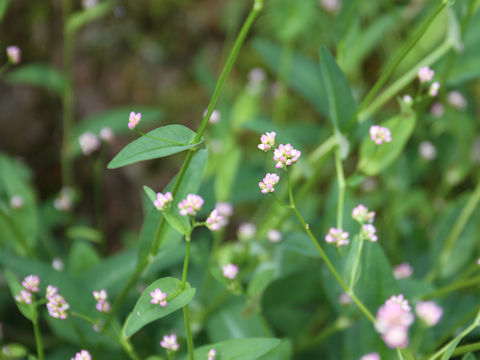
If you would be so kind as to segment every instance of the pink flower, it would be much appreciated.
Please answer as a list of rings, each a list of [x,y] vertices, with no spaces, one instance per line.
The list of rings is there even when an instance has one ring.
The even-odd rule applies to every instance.
[[[363,226],[362,224],[361,235],[364,240],[368,240],[374,242],[376,242],[378,239],[376,235],[376,229],[374,225],[370,224],[364,224]]]
[[[280,144],[278,148],[274,150],[274,155],[273,159],[277,162],[276,165],[277,168],[285,168],[297,162],[298,158],[301,156],[301,152],[295,149],[289,144],[286,145]]]
[[[71,360],[91,360],[92,358],[90,354],[87,350],[82,350],[76,354],[74,358],[71,358]]]
[[[431,69],[427,66],[423,67],[418,70],[418,77],[421,83],[423,83],[428,82],[432,80],[434,75],[434,70]]]
[[[190,215],[188,216],[192,216],[196,215],[203,205],[204,201],[200,196],[193,194],[188,194],[186,198],[187,199],[182,200],[178,205],[180,215],[185,216]]]
[[[463,110],[467,107],[467,101],[463,94],[456,90],[452,90],[454,91],[450,91],[447,95],[447,102],[452,106],[458,109]]]
[[[372,353],[367,354],[363,356],[358,360],[380,360],[380,355],[378,353],[374,352]]]
[[[433,97],[437,96],[440,86],[439,82],[436,82],[432,83],[429,89],[429,95]]]
[[[10,207],[15,210],[20,209],[24,206],[24,200],[22,196],[18,195],[14,195],[10,200]]]
[[[275,173],[267,173],[265,177],[263,178],[262,182],[259,182],[259,186],[261,190],[262,193],[266,194],[270,192],[271,193],[275,192],[275,187],[278,183],[280,179],[280,177]]]
[[[374,125],[375,126],[371,126],[370,131],[370,135],[371,139],[375,144],[380,145],[384,143],[391,142],[392,140],[391,133],[389,129],[388,128]]]
[[[171,192],[166,192],[165,194],[159,193],[157,193],[157,199],[153,201],[154,206],[159,210],[164,210],[172,203],[173,199]]]
[[[438,118],[442,117],[444,113],[444,108],[443,104],[437,101],[433,103],[430,109],[431,114],[435,117]]]
[[[143,114],[139,113],[131,112],[129,118],[128,126],[130,130],[132,130],[137,126],[141,119],[142,115]]]
[[[347,293],[343,292],[340,296],[338,300],[339,304],[344,305],[350,304],[354,301],[352,299]]]
[[[207,360],[214,360],[216,355],[216,350],[214,349],[210,349],[208,353],[207,354]]]
[[[238,273],[238,266],[230,263],[222,267],[223,276],[230,279],[235,279],[235,278]]]
[[[163,339],[160,343],[161,346],[166,349],[172,351],[176,351],[180,348],[179,347],[177,340],[177,336],[174,334],[170,334],[172,335],[164,335]]]
[[[348,240],[349,233],[345,232],[341,229],[334,228],[330,228],[329,233],[325,236],[325,240],[327,243],[331,243],[337,245],[335,246],[339,247],[350,244],[349,243],[349,238]]]
[[[39,287],[40,281],[38,276],[34,275],[28,275],[22,282],[22,286],[27,290],[31,292],[37,292],[39,291]]]
[[[394,348],[403,348],[408,346],[408,330],[414,319],[411,309],[407,301],[401,293],[400,295],[391,297],[378,309],[376,317],[376,328],[378,332],[382,334],[382,338],[389,347]]]
[[[18,303],[22,303],[31,304],[32,302],[32,294],[29,292],[25,290],[21,290],[19,295],[17,295],[16,294],[15,299]]]
[[[64,297],[57,293],[57,288],[50,285],[47,288],[47,299],[48,301],[46,305],[48,311],[50,316],[63,320],[67,318],[67,311],[70,307],[68,303],[65,301]]]
[[[375,216],[375,212],[369,212],[368,208],[361,204],[360,204],[352,210],[352,218],[358,222],[362,224],[366,222],[371,223],[373,222]]]
[[[19,47],[17,46],[8,46],[6,49],[8,59],[11,63],[16,64],[20,63],[21,59],[21,51]]]
[[[113,130],[109,127],[102,127],[100,131],[99,136],[101,140],[107,143],[112,143],[115,137]]]
[[[163,307],[165,307],[167,304],[167,293],[162,292],[160,289],[157,288],[152,292],[150,294],[152,298],[151,303],[154,304],[159,304]]]
[[[265,134],[261,135],[260,140],[261,143],[257,146],[259,150],[267,151],[273,148],[275,144],[275,139],[276,133],[272,131],[273,132],[266,132]]]
[[[233,215],[234,209],[233,211],[233,206],[231,203],[227,202],[217,202],[215,206],[219,213],[221,215],[224,217],[230,217]]]
[[[281,241],[282,240],[282,236],[281,232],[275,229],[272,229],[268,231],[267,236],[268,240],[272,243],[277,243]]]
[[[413,268],[406,262],[403,263],[394,267],[394,276],[397,280],[400,279],[405,279],[410,277],[413,273]]]
[[[443,314],[443,309],[432,301],[426,301],[424,302],[418,302],[416,305],[415,310],[419,318],[423,321],[429,326],[433,326],[437,324],[440,320]]]
[[[206,226],[212,231],[217,231],[225,224],[224,219],[224,217],[220,215],[218,209],[214,209],[210,214],[206,221]]]
[[[338,12],[341,6],[341,4],[340,0],[319,0],[319,2],[323,9],[328,12],[334,14]]]
[[[107,294],[106,290],[103,289],[99,291],[93,291],[93,295],[95,299],[97,302],[96,307],[97,311],[105,313],[109,312],[111,308],[107,298],[108,298],[108,294]]]

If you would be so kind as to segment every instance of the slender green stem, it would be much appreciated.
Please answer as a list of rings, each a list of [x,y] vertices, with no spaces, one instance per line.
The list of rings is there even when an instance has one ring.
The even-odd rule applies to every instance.
[[[349,287],[349,291],[352,292],[355,284],[355,279],[357,274],[363,246],[364,240],[362,236],[360,234],[358,242],[359,240],[360,242],[357,251],[357,252],[353,269],[351,275]]]
[[[452,354],[452,357],[463,355],[469,352],[480,350],[480,342],[476,342],[476,343],[469,344],[462,346],[458,347]]]
[[[433,282],[440,270],[446,263],[450,261],[450,254],[457,243],[467,223],[480,202],[480,180],[475,189],[451,230],[440,253],[436,266],[434,267],[426,277],[427,281]]]
[[[190,325],[189,313],[189,309],[188,304],[183,307],[183,311],[184,319],[187,341],[188,352],[189,358],[190,360],[194,360],[194,348],[192,335]]]
[[[286,174],[288,186],[289,197],[290,203],[290,207],[292,207],[293,208],[295,206],[292,189],[291,182],[290,178],[289,171],[287,168],[285,172]]]
[[[44,360],[44,354],[42,336],[39,328],[38,319],[36,319],[32,321],[33,325],[35,339],[36,345],[37,350],[38,360]]]
[[[292,50],[292,43],[293,42],[289,41],[283,46],[280,61],[280,65],[278,74],[278,91],[275,98],[273,112],[273,119],[276,124],[283,124],[285,120],[285,116],[286,114],[285,109],[287,108],[288,98],[288,91],[286,85],[291,67],[293,51]]]
[[[343,210],[344,206],[345,186],[345,181],[344,174],[340,152],[339,148],[337,147],[334,152],[337,177],[338,185],[338,190],[337,213],[337,228],[343,229]]]
[[[476,286],[480,283],[480,275],[472,278],[461,281],[455,281],[451,284],[447,285],[436,290],[423,296],[422,295],[422,299],[430,299],[439,297],[444,296],[454,291],[465,288]]]
[[[188,269],[189,261],[190,250],[191,244],[190,235],[187,235],[186,240],[186,250],[183,267],[182,278],[181,289],[184,290],[186,285]]]
[[[400,360],[404,360],[404,358],[399,348],[396,349],[398,359]]]
[[[439,14],[440,14],[447,4],[447,0],[442,0],[441,4],[433,12],[426,20],[415,35],[412,38],[402,49],[396,57],[385,70],[382,75],[369,92],[359,106],[356,112],[350,121],[349,126],[353,124],[357,115],[364,110],[367,105],[372,101],[375,96],[387,81],[398,66],[422,37]]]

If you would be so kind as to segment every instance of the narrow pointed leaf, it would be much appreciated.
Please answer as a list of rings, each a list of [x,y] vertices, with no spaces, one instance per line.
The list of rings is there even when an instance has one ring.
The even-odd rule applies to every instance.
[[[273,338],[244,338],[242,339],[233,339],[214,344],[201,347],[195,350],[194,355],[196,359],[207,359],[207,355],[211,348],[216,350],[216,358],[224,360],[255,360],[266,354],[280,344],[280,340]],[[187,357],[183,358],[186,360]]]
[[[6,270],[5,273],[8,285],[10,289],[13,298],[14,297],[20,294],[21,290],[25,290],[23,287],[14,275],[10,271]],[[23,315],[29,320],[33,321],[34,317],[34,308],[32,304],[30,304],[15,302],[18,308]]]
[[[63,75],[56,69],[46,64],[36,63],[24,65],[8,73],[6,77],[6,81],[11,84],[19,84],[37,86],[52,91],[58,95],[62,95],[65,87],[65,81]]]

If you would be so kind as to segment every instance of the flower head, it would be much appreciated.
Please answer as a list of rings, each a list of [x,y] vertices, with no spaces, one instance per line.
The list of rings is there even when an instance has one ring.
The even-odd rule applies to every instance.
[[[62,271],[64,268],[64,264],[61,258],[57,257],[52,260],[52,266],[55,270],[60,271]]]
[[[143,114],[139,113],[131,112],[129,118],[128,126],[130,130],[133,130],[139,123]]]
[[[433,326],[437,324],[440,320],[443,314],[443,309],[432,301],[426,301],[424,302],[418,302],[415,307],[415,311],[418,316],[423,322],[429,326]]]
[[[394,276],[397,280],[400,279],[405,279],[410,277],[413,273],[413,269],[410,265],[409,263],[405,262],[401,264],[400,264],[395,267],[394,268],[393,273],[394,271]]]
[[[216,350],[214,349],[210,349],[207,354],[207,360],[214,360],[216,355]]]
[[[11,197],[10,202],[10,207],[13,209],[21,209],[24,205],[24,200],[22,196],[18,195],[15,195]]]
[[[258,149],[265,151],[267,151],[273,148],[275,144],[275,139],[276,133],[272,131],[273,132],[265,132],[267,133],[261,135],[260,140],[261,144],[257,145]]]
[[[429,68],[430,67],[426,66],[421,68],[418,70],[418,77],[421,83],[423,83],[428,82],[432,80],[434,75],[434,70]]]
[[[17,46],[8,46],[6,49],[8,59],[11,63],[16,64],[20,63],[21,59],[21,51],[19,47]]]
[[[98,0],[82,0],[82,7],[87,10],[90,9],[94,7],[98,4]]]
[[[330,228],[329,233],[325,236],[325,240],[327,243],[331,243],[337,245],[335,246],[339,247],[350,244],[349,243],[349,238],[348,240],[349,233],[345,232],[341,229],[334,228]]]
[[[46,305],[49,315],[55,318],[63,320],[67,318],[67,311],[70,307],[68,303],[65,301],[64,297],[57,293],[57,289],[50,285],[47,288],[47,299],[48,301]]]
[[[463,110],[467,107],[467,101],[463,94],[456,90],[454,90],[447,93],[447,102],[452,106],[458,109]]]
[[[419,153],[422,158],[427,161],[434,160],[437,154],[437,151],[435,147],[431,142],[427,141],[422,141],[419,146]]]
[[[183,216],[188,216],[186,215],[192,216],[196,215],[203,205],[204,201],[200,196],[193,194],[188,194],[187,197],[178,204],[178,208],[180,209],[179,213]]]
[[[407,301],[401,293],[400,295],[391,297],[378,309],[376,317],[376,328],[378,332],[382,334],[382,338],[389,347],[394,348],[405,348],[408,344],[408,332],[409,326],[413,323],[414,317]]]
[[[365,355],[360,358],[360,360],[380,360],[380,355],[378,353],[374,352]]]
[[[439,82],[435,82],[433,83],[432,83],[429,89],[429,95],[433,97],[437,96],[440,87],[440,83]]]
[[[165,307],[167,304],[167,294],[166,292],[162,292],[160,289],[156,288],[154,291],[150,292],[151,298],[152,296],[151,303],[154,304],[159,304],[163,307]]]
[[[92,358],[90,354],[87,350],[82,350],[76,354],[74,358],[71,358],[71,360],[91,360]]]
[[[107,143],[112,143],[115,137],[113,130],[109,127],[102,127],[100,131],[99,136],[101,140]]]
[[[248,240],[252,239],[255,235],[257,230],[255,225],[252,223],[245,222],[240,224],[238,229],[237,231],[237,235],[240,240]]]
[[[66,187],[61,190],[59,195],[54,201],[54,206],[57,210],[62,211],[69,211],[72,209],[73,203],[73,190],[70,188]]]
[[[295,149],[289,144],[286,145],[280,144],[278,148],[274,150],[274,155],[273,159],[277,162],[276,165],[277,168],[285,168],[297,162],[298,158],[301,156],[301,152]]]
[[[17,295],[16,294],[15,299],[18,303],[22,303],[31,304],[32,300],[32,295],[29,291],[23,290],[21,290],[19,295]]]
[[[364,224],[363,226],[362,224],[361,234],[362,238],[370,241],[375,242],[379,239],[378,238],[376,235],[376,229],[374,225],[370,224]]]
[[[233,214],[233,206],[231,203],[227,202],[217,202],[215,206],[219,213],[221,215],[224,217],[231,217]]]
[[[341,6],[341,4],[340,0],[319,0],[319,2],[322,8],[326,11],[330,13],[334,14],[338,12]]]
[[[95,299],[97,302],[96,307],[97,311],[105,313],[109,312],[111,308],[110,304],[108,301],[108,296],[107,291],[103,289],[99,291],[93,291],[93,295]]]
[[[259,186],[261,190],[262,193],[266,194],[270,192],[274,192],[275,191],[275,187],[278,183],[280,179],[279,175],[275,173],[267,173],[265,177],[263,178],[262,182],[259,182]]]
[[[236,276],[238,273],[238,266],[230,263],[222,267],[222,272],[224,277],[234,280]]]
[[[98,137],[94,134],[88,131],[80,135],[80,136],[78,140],[82,151],[84,155],[89,155],[100,148],[101,144],[101,143]]]
[[[35,275],[27,275],[22,282],[22,286],[27,290],[31,292],[37,292],[39,291],[39,287],[40,281],[39,277]]]
[[[212,231],[218,231],[225,224],[223,216],[219,214],[219,213],[218,209],[214,209],[210,214],[206,221],[206,226]]]
[[[281,241],[282,240],[282,236],[281,232],[275,229],[272,229],[267,232],[267,236],[268,240],[272,243],[277,243]]]
[[[46,296],[47,300],[48,300],[54,296],[58,293],[58,289],[55,287],[51,285],[48,285],[46,289]]]
[[[407,94],[408,95],[404,95],[402,99],[405,104],[410,105],[413,103],[413,100],[411,96]]]
[[[370,213],[368,209],[368,208],[362,204],[360,204],[352,210],[352,218],[361,224],[366,223],[372,223],[375,217],[375,212],[371,211]]]
[[[179,346],[177,340],[177,336],[174,334],[170,334],[172,335],[164,335],[163,339],[160,343],[161,346],[167,350],[173,351],[177,351],[179,348]]]
[[[154,206],[159,210],[164,210],[172,203],[173,199],[171,192],[166,192],[165,194],[159,193],[157,193],[157,199],[153,201]]]
[[[392,140],[391,133],[389,129],[385,127],[374,125],[375,126],[371,126],[370,131],[369,130],[371,139],[375,144],[380,145],[384,143],[391,142]]]

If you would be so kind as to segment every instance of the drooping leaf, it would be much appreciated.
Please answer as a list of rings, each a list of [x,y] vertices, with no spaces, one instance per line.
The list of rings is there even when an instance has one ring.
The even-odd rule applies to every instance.
[[[108,169],[114,169],[141,161],[159,158],[167,156],[186,150],[193,148],[200,145],[191,143],[195,136],[195,132],[182,125],[167,125],[158,128],[135,140],[122,149],[112,161],[108,165]]]
[[[258,359],[276,347],[280,344],[280,340],[272,338],[245,338],[243,339],[233,339],[210,345],[203,346],[195,350],[194,355],[196,359],[207,359],[207,354],[211,349],[215,349],[217,358],[224,360],[254,360]],[[188,355],[184,359],[188,359]]]
[[[195,288],[191,288],[189,284],[186,284],[186,288],[182,290],[180,280],[171,277],[167,277],[155,281],[146,288],[140,296],[132,312],[126,320],[125,329],[126,336],[131,336],[137,332],[146,325],[171,313],[181,308],[189,303],[193,298],[195,294]],[[152,296],[149,294],[157,288],[167,293],[167,305],[164,307],[158,304],[151,304]]]
[[[358,166],[359,170],[366,174],[366,175],[373,176],[378,174],[395,160],[400,154],[410,137],[416,124],[416,117],[415,113],[407,113],[398,115],[380,124],[382,126],[386,127],[391,131],[392,141],[390,142],[377,145],[371,140],[369,135],[367,133],[360,147],[360,157]]]
[[[62,95],[65,87],[65,81],[61,72],[47,64],[35,63],[24,65],[11,71],[6,75],[5,79],[8,83],[28,85],[40,87],[51,91],[60,96]]]

